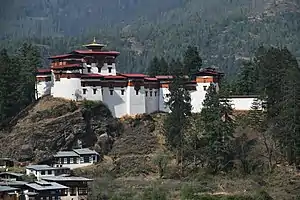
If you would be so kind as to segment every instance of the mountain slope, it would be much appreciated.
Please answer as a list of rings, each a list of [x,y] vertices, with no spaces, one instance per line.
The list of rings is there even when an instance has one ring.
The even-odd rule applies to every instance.
[[[216,65],[228,73],[235,73],[239,68],[241,59],[246,59],[253,55],[256,48],[263,44],[268,45],[287,46],[296,56],[300,56],[300,42],[298,36],[300,32],[299,14],[300,6],[299,0],[214,0],[207,1],[201,0],[166,0],[162,1],[156,0],[149,1],[137,0],[103,0],[99,1],[89,0],[84,2],[77,0],[50,1],[46,0],[33,0],[30,4],[15,0],[6,4],[5,12],[1,15],[2,25],[0,36],[7,38],[4,45],[9,46],[13,45],[11,41],[17,38],[30,36],[33,41],[41,47],[44,55],[63,53],[79,47],[90,40],[95,36],[102,42],[108,43],[108,47],[121,51],[119,70],[126,72],[145,72],[150,59],[155,55],[164,56],[168,58],[181,56],[188,45],[192,44],[199,47],[205,65]],[[19,15],[13,16],[9,10],[13,10]]]

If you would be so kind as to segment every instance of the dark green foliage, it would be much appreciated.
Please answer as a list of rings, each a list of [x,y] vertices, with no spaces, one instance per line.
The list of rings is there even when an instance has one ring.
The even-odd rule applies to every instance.
[[[217,172],[220,170],[224,170],[230,167],[232,160],[229,145],[230,141],[233,137],[234,129],[235,125],[232,119],[232,109],[227,99],[226,98],[220,99],[219,95],[216,90],[216,85],[211,84],[207,92],[206,97],[203,103],[203,107],[201,112],[201,116],[203,123],[204,137],[207,141],[206,152],[206,157],[208,165],[212,170],[212,172]]]
[[[163,57],[159,59],[158,57],[154,57],[151,61],[147,71],[147,74],[152,77],[159,75],[167,75],[168,73],[168,64],[164,58]]]
[[[39,52],[36,47],[28,44],[24,43],[15,55],[9,56],[5,50],[1,50],[0,61],[0,84],[1,82],[0,91],[0,108],[1,116],[0,121],[3,126],[11,117],[24,108],[35,100],[35,75],[37,67],[40,67],[40,57]]]
[[[184,86],[185,79],[183,77],[182,72],[182,68],[179,61],[174,60],[170,66],[171,66],[175,73],[175,76],[172,81],[169,88],[170,94],[169,100],[166,104],[169,108],[171,112],[167,117],[165,121],[164,126],[165,131],[167,140],[169,147],[177,152],[177,161],[179,161],[179,158],[182,154],[183,140],[184,132],[185,128],[188,123],[188,118],[191,114],[191,106],[190,101],[191,101],[189,92]]]
[[[141,199],[144,200],[167,200],[167,192],[162,189],[163,188],[155,187],[156,186],[146,189],[143,194]]]
[[[200,57],[197,47],[188,46],[188,47],[185,53],[184,54],[183,62],[184,66],[184,74],[189,75],[191,75],[196,72],[201,68],[202,64],[202,59]]]

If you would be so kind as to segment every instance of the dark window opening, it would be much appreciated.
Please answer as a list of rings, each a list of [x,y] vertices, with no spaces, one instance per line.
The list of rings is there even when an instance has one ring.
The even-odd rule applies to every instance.
[[[204,91],[208,90],[207,89],[207,86],[203,86]]]
[[[151,90],[150,93],[150,97],[152,97],[153,92]]]
[[[157,96],[157,91],[153,92],[155,93],[155,96]]]
[[[125,90],[121,90],[121,95],[124,95]]]
[[[70,75],[69,76],[68,74],[67,79],[70,79]]]
[[[82,82],[82,87],[86,87],[86,83],[84,82]]]
[[[113,95],[113,90],[110,90],[110,95]]]
[[[97,93],[97,89],[93,89],[93,94],[96,94]]]
[[[87,69],[89,74],[90,72],[91,74],[91,68],[89,66]]]
[[[147,98],[148,94],[148,91],[145,91],[145,95]]]
[[[48,174],[52,174],[52,171],[50,170],[48,170]]]
[[[87,90],[88,89],[83,89],[83,94],[86,94]]]
[[[136,95],[140,94],[139,93],[139,90],[136,90]]]
[[[41,171],[41,175],[45,175],[45,171]]]
[[[91,63],[91,60],[87,60],[86,63],[87,65],[91,65],[92,61]]]
[[[108,67],[108,73],[111,73],[112,71],[112,67]]]

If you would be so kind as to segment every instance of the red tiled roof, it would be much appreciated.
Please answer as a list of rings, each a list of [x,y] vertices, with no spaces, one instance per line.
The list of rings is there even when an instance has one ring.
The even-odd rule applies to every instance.
[[[130,78],[144,78],[148,76],[144,74],[143,74],[120,74],[120,75]]]
[[[52,69],[57,69],[72,68],[82,68],[82,65],[80,64],[68,64],[64,65],[52,66]]]
[[[47,68],[49,69],[37,69],[37,73],[51,73],[51,69]]]
[[[120,52],[114,51],[97,51],[81,50],[76,50],[71,53],[74,53],[82,54],[95,55],[109,55],[116,56],[120,54]]]
[[[158,79],[172,79],[173,77],[174,76],[166,75],[160,75],[155,77]]]
[[[116,76],[112,75],[108,75],[103,77],[106,79],[126,79],[126,77],[117,75]]]
[[[65,54],[63,55],[58,55],[50,57],[49,59],[61,59],[70,57],[72,54]]]
[[[99,74],[85,74],[80,77],[82,78],[100,78],[105,77],[103,75]]]

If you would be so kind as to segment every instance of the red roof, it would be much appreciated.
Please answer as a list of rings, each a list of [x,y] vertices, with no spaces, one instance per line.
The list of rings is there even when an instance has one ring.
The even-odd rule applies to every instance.
[[[82,68],[82,65],[80,64],[68,64],[64,65],[52,66],[52,69],[57,69],[72,68]]]
[[[159,79],[155,78],[146,77],[145,80],[148,81],[159,81],[157,80]]]
[[[98,51],[82,50],[76,50],[71,53],[74,53],[82,54],[95,55],[107,55],[116,56],[120,54],[120,52],[114,51]]]
[[[99,74],[85,74],[80,77],[82,78],[100,78],[105,77],[103,75]]]
[[[51,73],[51,69],[47,68],[49,69],[37,69],[37,73]]]
[[[174,76],[166,75],[160,75],[155,77],[158,79],[172,79],[173,77]]]
[[[107,75],[109,76],[104,76],[105,79],[126,79],[126,77],[117,75],[116,76],[112,75]]]
[[[202,69],[198,72],[194,74],[197,75],[205,75],[203,76],[207,75],[216,76],[224,75],[225,74],[218,71],[214,68],[205,68],[203,69]]]
[[[72,54],[65,54],[63,55],[58,55],[50,57],[49,59],[61,59],[70,57]]]
[[[148,76],[144,74],[143,74],[120,74],[120,75],[130,78],[144,78]]]

